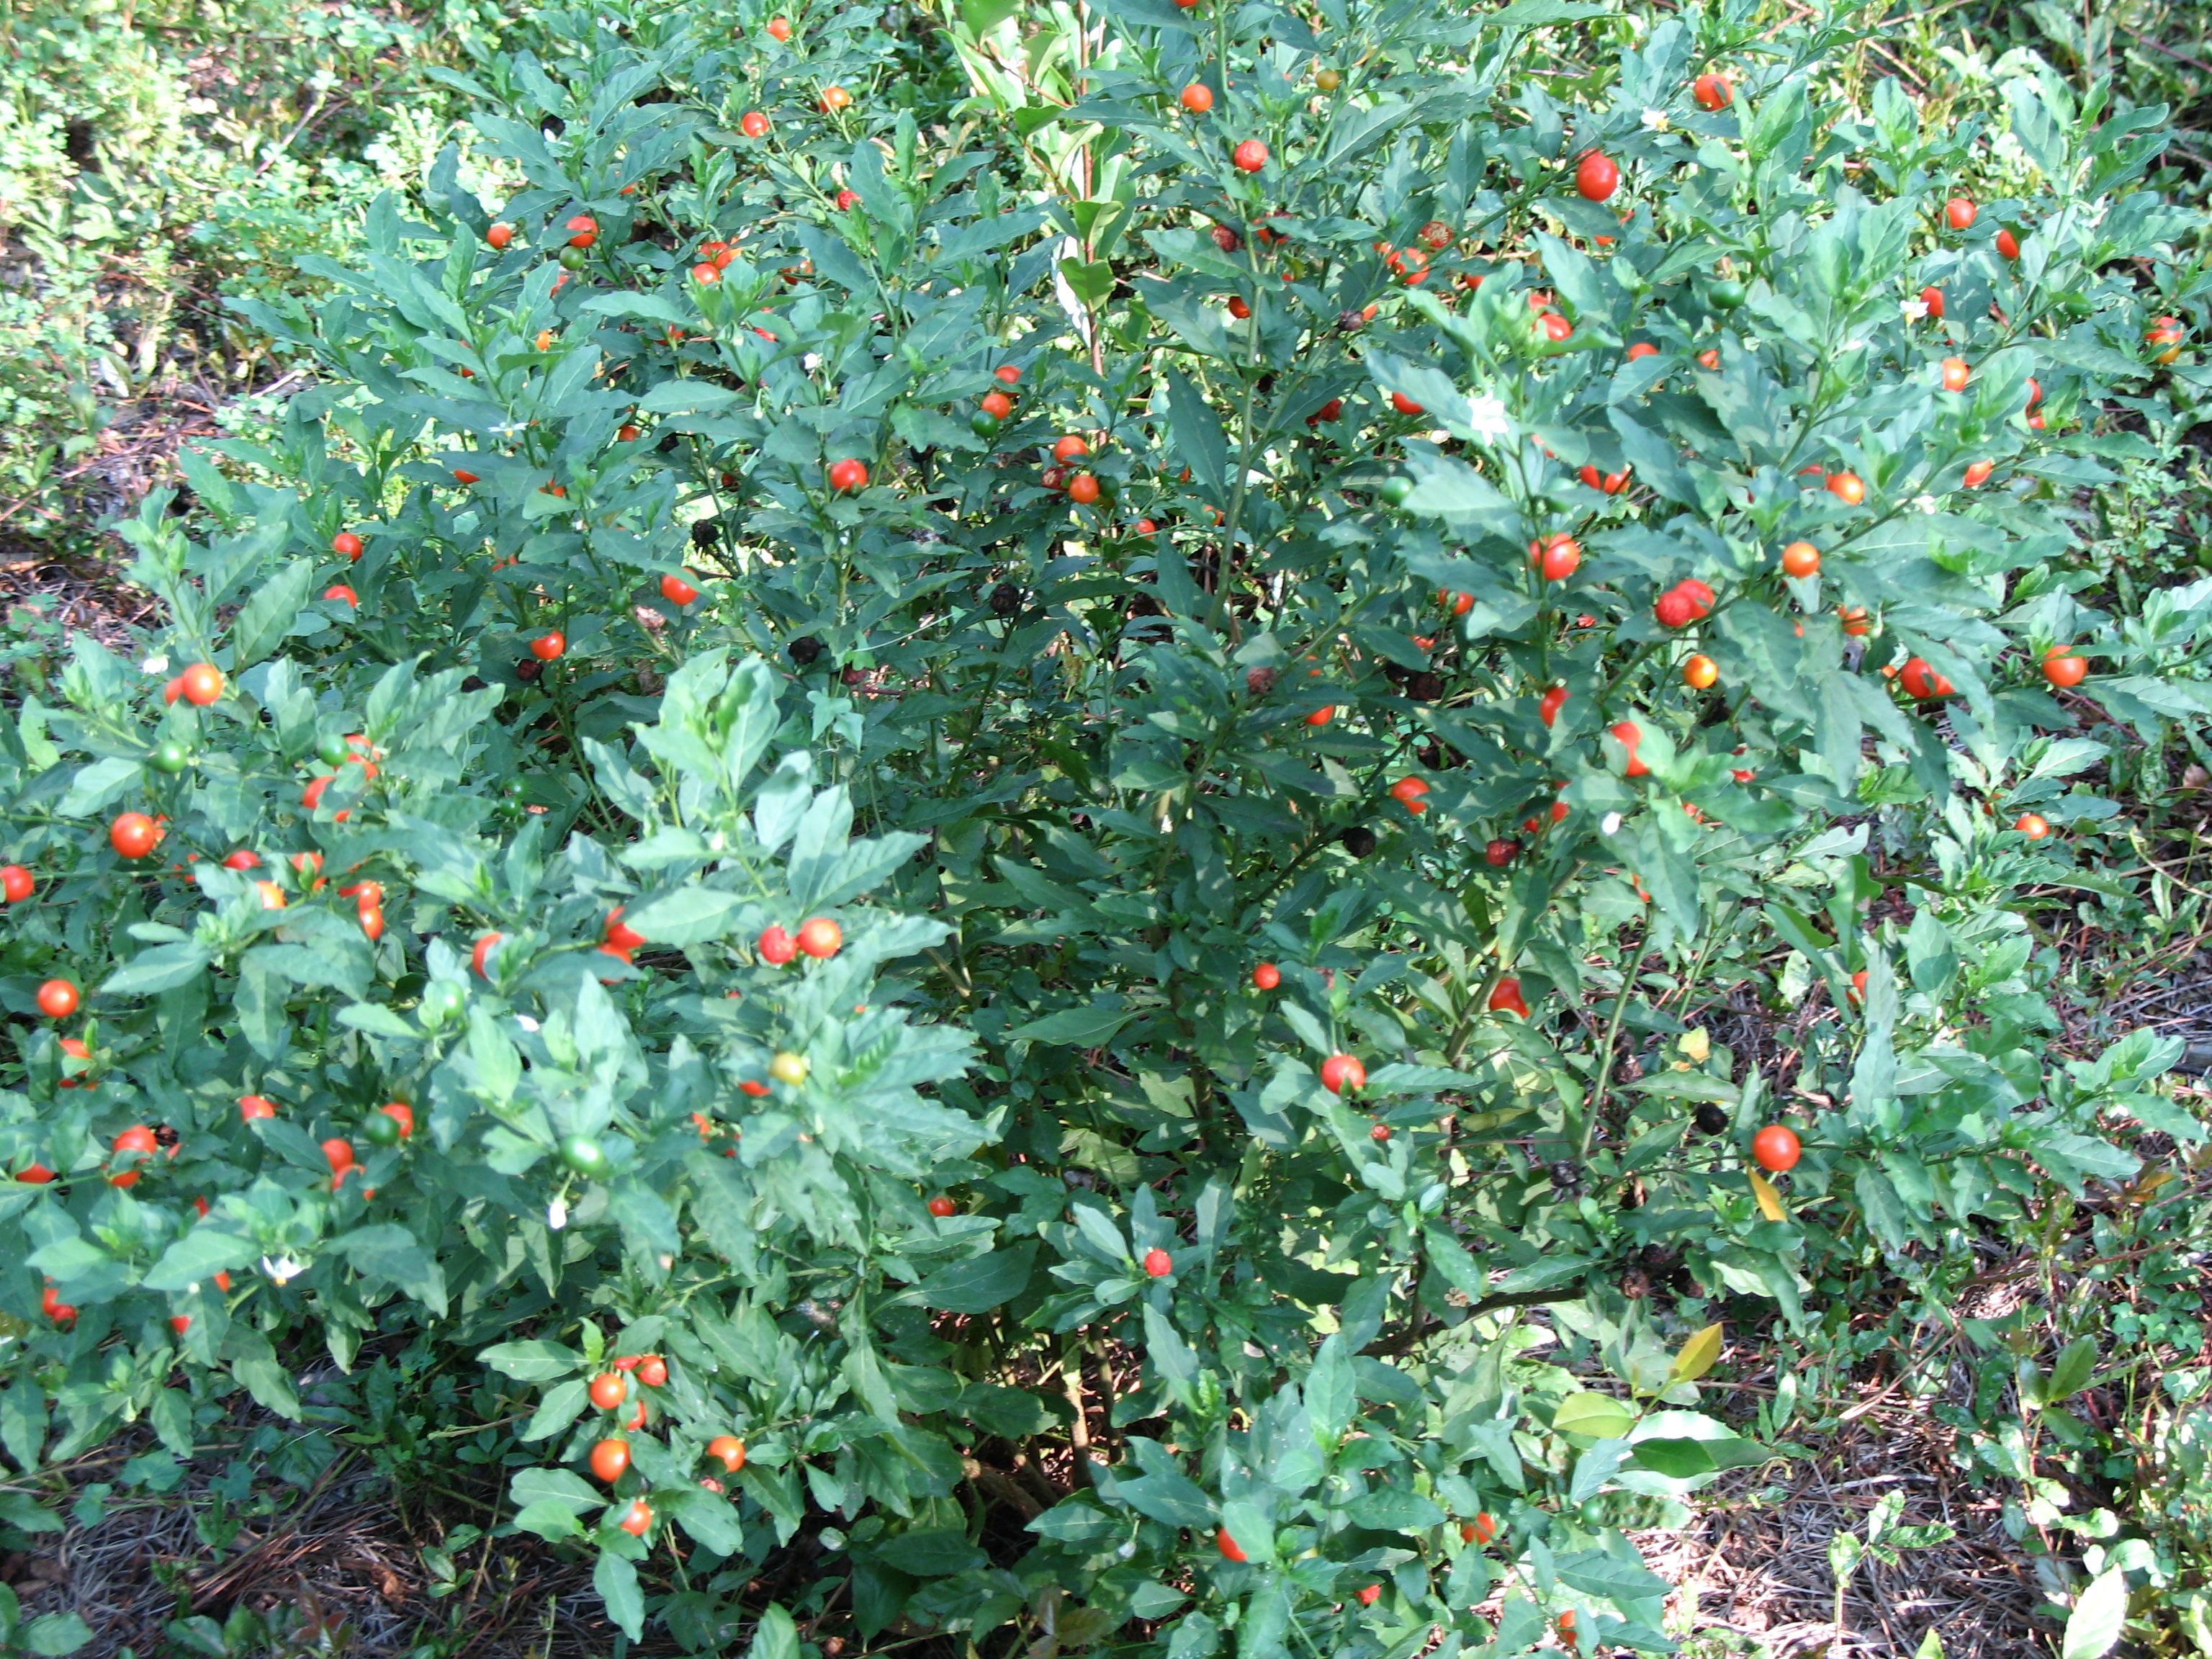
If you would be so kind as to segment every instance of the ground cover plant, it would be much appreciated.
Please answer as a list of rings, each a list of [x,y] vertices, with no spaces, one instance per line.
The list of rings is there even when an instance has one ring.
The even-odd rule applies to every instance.
[[[262,433],[186,451],[191,514],[157,491],[120,531],[154,613],[122,652],[82,636],[0,725],[10,1088],[0,1099],[4,1522],[51,1530],[70,1462],[144,1425],[131,1480],[155,1492],[241,1411],[319,1426],[275,1473],[311,1485],[343,1437],[404,1481],[467,1452],[499,1505],[477,1537],[580,1559],[623,1640],[786,1656],[916,1639],[1207,1653],[1670,1649],[1666,1591],[1632,1541],[1724,1477],[1788,1459],[1827,1367],[1963,1344],[1986,1382],[1960,1443],[2042,1557],[2069,1659],[2134,1640],[2206,1650],[2200,1116],[2163,1081],[2184,1048],[2148,1030],[2069,1029],[2057,918],[2136,904],[2142,777],[2199,742],[2212,584],[2113,568],[2092,532],[2172,460],[2198,386],[2201,216],[2145,185],[2170,139],[2162,111],[2024,68],[1985,113],[1940,123],[1863,61],[1866,18],[1735,4],[1641,15],[1551,0],[1310,11],[1122,0],[1085,9],[561,8],[447,78],[514,188],[482,200],[456,148],[367,212],[358,257],[304,258],[314,292],[239,298],[235,311],[316,378]],[[2048,1275],[2134,1278],[2140,1359],[2107,1364],[2092,1291],[2049,1324],[1973,1311],[1963,1292],[1993,1240],[2030,1241]],[[1874,1526],[1836,1546],[1837,1583],[1930,1537]],[[214,1653],[252,1638],[188,1614],[173,1639]],[[52,1613],[21,1639],[59,1652],[90,1632]]]

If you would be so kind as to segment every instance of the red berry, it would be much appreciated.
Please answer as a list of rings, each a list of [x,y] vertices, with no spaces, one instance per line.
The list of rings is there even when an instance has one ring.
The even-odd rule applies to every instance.
[[[1595,202],[1602,202],[1611,198],[1618,188],[1620,174],[1618,164],[1601,152],[1592,150],[1583,155],[1577,164],[1576,173],[1577,190],[1584,198]]]
[[[832,489],[841,493],[851,493],[864,488],[868,481],[868,469],[860,459],[848,458],[834,462],[829,470],[828,481]]]
[[[698,597],[698,589],[683,576],[673,574],[665,574],[659,578],[659,587],[664,599],[678,606],[687,606]]]
[[[1266,992],[1278,988],[1281,981],[1281,974],[1276,965],[1271,963],[1261,963],[1254,969],[1251,976],[1252,982],[1256,988]]]
[[[1366,1075],[1364,1066],[1357,1058],[1347,1054],[1339,1053],[1327,1057],[1321,1069],[1321,1080],[1324,1087],[1337,1094],[1357,1091],[1365,1085]]]
[[[1237,145],[1232,154],[1232,161],[1237,167],[1248,173],[1257,173],[1266,166],[1270,154],[1266,144],[1256,139],[1248,139]]]
[[[30,872],[22,866],[10,864],[0,867],[0,900],[10,904],[21,902],[31,896],[35,888],[35,882]]]
[[[1184,110],[1194,114],[1204,114],[1212,107],[1214,99],[1211,89],[1200,82],[1193,82],[1184,87],[1179,95],[1179,102]]]
[[[1732,89],[1729,82],[1722,75],[1708,73],[1698,76],[1693,83],[1692,91],[1693,99],[1700,107],[1709,112],[1716,112],[1728,106],[1732,98]]]
[[[1945,204],[1945,216],[1951,228],[1957,231],[1963,231],[1972,227],[1978,216],[1978,208],[1972,199],[1962,195],[1949,198]]]
[[[629,1467],[630,1455],[628,1442],[610,1437],[595,1443],[589,1455],[589,1463],[593,1474],[605,1483],[611,1484]]]
[[[81,1005],[79,988],[70,981],[57,978],[42,982],[36,994],[36,1003],[41,1012],[52,1018],[64,1018],[74,1013]]]
[[[567,643],[564,636],[559,630],[551,630],[530,642],[529,648],[534,657],[544,662],[554,661],[564,654]]]
[[[940,1218],[951,1217],[957,1212],[957,1204],[949,1196],[939,1195],[927,1200],[927,1209],[931,1215]]]
[[[1800,1159],[1802,1149],[1800,1139],[1796,1133],[1785,1126],[1771,1124],[1760,1129],[1753,1139],[1753,1158],[1761,1167],[1771,1172],[1784,1172],[1792,1168]]]
[[[180,678],[180,691],[185,699],[198,706],[205,707],[212,704],[221,696],[225,684],[224,676],[214,665],[198,662],[186,668]]]
[[[2079,685],[2086,677],[2088,667],[2087,660],[2064,646],[2052,646],[2046,653],[2040,670],[2049,684],[2057,688],[2068,689]]]
[[[331,546],[333,552],[351,560],[359,560],[364,550],[364,544],[358,535],[350,532],[341,532],[333,538]]]
[[[1148,1276],[1158,1279],[1167,1276],[1173,1272],[1172,1261],[1169,1252],[1156,1246],[1147,1251],[1143,1261],[1144,1268]]]
[[[757,951],[763,961],[772,965],[784,965],[793,960],[799,951],[798,942],[781,926],[772,924],[762,932],[757,941]]]

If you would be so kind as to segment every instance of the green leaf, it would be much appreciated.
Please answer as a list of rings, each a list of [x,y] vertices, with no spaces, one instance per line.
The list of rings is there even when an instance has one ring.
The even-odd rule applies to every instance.
[[[684,1494],[682,1503],[669,1505],[676,1520],[701,1546],[726,1558],[740,1554],[744,1547],[744,1530],[735,1508],[723,1498],[708,1492],[696,1490]]]
[[[747,1651],[747,1659],[799,1659],[800,1649],[798,1632],[793,1616],[778,1603],[771,1603],[759,1614],[754,1638]]]
[[[1205,490],[1218,493],[1224,489],[1228,469],[1228,444],[1219,417],[1180,370],[1170,369],[1166,374],[1169,421],[1176,451],[1190,467],[1194,482]]]
[[[661,895],[624,913],[623,921],[653,944],[682,946],[720,938],[729,931],[741,908],[741,901],[733,894],[696,885]]]
[[[510,1479],[509,1496],[520,1507],[548,1503],[580,1513],[605,1503],[605,1494],[572,1470],[556,1468],[526,1468],[518,1470]]]
[[[526,1382],[547,1381],[570,1375],[584,1367],[582,1356],[574,1350],[548,1340],[534,1340],[498,1344],[480,1352],[479,1360],[507,1376]]]
[[[1577,1590],[1616,1601],[1666,1595],[1669,1588],[1666,1581],[1639,1564],[1628,1564],[1598,1550],[1586,1550],[1559,1557],[1555,1566],[1560,1582]]]
[[[25,1533],[63,1532],[67,1527],[61,1518],[40,1504],[25,1492],[0,1492],[0,1522]]]
[[[443,1269],[414,1234],[404,1227],[388,1222],[353,1230],[331,1241],[331,1250],[343,1255],[357,1271],[367,1276],[389,1280],[425,1304],[434,1314],[443,1314],[447,1299]]]
[[[2069,1616],[2063,1638],[2061,1659],[2100,1659],[2117,1644],[2125,1624],[2128,1608],[2128,1590],[2125,1570],[2114,1565],[2099,1575],[2081,1594]]]
[[[985,1565],[989,1559],[960,1531],[949,1528],[927,1528],[903,1533],[884,1540],[876,1548],[877,1556],[891,1567],[920,1578],[950,1577]]]
[[[581,1415],[588,1402],[588,1386],[582,1379],[569,1379],[549,1390],[520,1437],[526,1443],[545,1439],[566,1428]]]
[[[637,1571],[629,1560],[603,1549],[598,1559],[593,1575],[593,1586],[601,1595],[609,1617],[633,1643],[642,1636],[645,1612],[643,1597]]]
[[[1111,1495],[1149,1518],[1173,1527],[1201,1528],[1212,1525],[1217,1510],[1212,1497],[1187,1477],[1166,1469],[1133,1479],[1115,1481]]]
[[[231,626],[230,637],[234,658],[231,672],[236,674],[269,655],[289,632],[306,602],[314,578],[315,564],[308,559],[295,559],[262,586],[240,611]]]
[[[2072,1341],[2057,1355],[2043,1391],[2045,1404],[2057,1404],[2079,1392],[2087,1382],[2096,1366],[2099,1346],[2093,1336],[2084,1334]]]
[[[1134,1017],[1134,1010],[1101,1004],[1061,1011],[1007,1030],[1005,1037],[1084,1048],[1103,1046]]]
[[[1552,1425],[1554,1432],[1599,1438],[1612,1438],[1626,1435],[1636,1425],[1636,1414],[1630,1407],[1609,1395],[1587,1391],[1569,1395],[1558,1404]]]
[[[69,789],[55,809],[58,816],[68,819],[97,814],[127,792],[138,787],[145,776],[143,766],[137,761],[118,757],[107,757],[82,768],[72,780]]]
[[[583,1535],[584,1529],[576,1510],[562,1504],[540,1499],[525,1505],[516,1511],[513,1523],[519,1530],[529,1532],[550,1540],[556,1540]]]
[[[74,1612],[48,1613],[32,1619],[24,1627],[20,1638],[30,1652],[51,1659],[71,1653],[92,1641],[93,1632],[82,1619]]]
[[[215,1273],[252,1261],[257,1253],[252,1241],[240,1235],[204,1223],[195,1226],[169,1245],[143,1280],[144,1288],[154,1291],[179,1292],[212,1279]]]
[[[981,1314],[1012,1300],[1024,1291],[1029,1282],[1036,1246],[1034,1241],[1025,1242],[952,1263],[925,1277],[917,1287],[920,1298],[927,1306],[957,1314]]]
[[[1340,1334],[1333,1334],[1322,1344],[1304,1381],[1304,1397],[1316,1442],[1327,1449],[1350,1427],[1357,1409],[1356,1381]]]

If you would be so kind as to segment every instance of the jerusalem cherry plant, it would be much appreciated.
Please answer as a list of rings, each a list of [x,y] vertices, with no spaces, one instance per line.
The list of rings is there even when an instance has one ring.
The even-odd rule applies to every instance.
[[[800,1620],[1211,1654],[1564,1640],[1660,1649],[1664,1588],[1626,1540],[1790,1428],[1796,1387],[1748,1411],[1709,1382],[1724,1346],[1835,1328],[1847,1275],[1885,1273],[1939,1301],[1983,1227],[2138,1171],[2137,1131],[2204,1138],[2155,1082],[2175,1050],[2139,1032],[2090,1060],[2057,1057],[2034,910],[2097,884],[2118,806],[2090,781],[2118,744],[2199,720],[2212,586],[2158,592],[2133,616],[2090,604],[2070,502],[2146,450],[2108,411],[2156,405],[2194,365],[2197,220],[2142,188],[2164,118],[2038,77],[2008,83],[2003,133],[1928,125],[1896,82],[1858,83],[1850,27],[1726,4],[1643,23],[1573,6],[1287,12],[1128,0],[1049,15],[981,6],[898,33],[871,7],[777,14],[616,3],[467,77],[504,199],[471,195],[458,148],[374,212],[323,297],[240,307],[319,377],[264,433],[186,454],[194,514],[155,496],[125,530],[160,618],[125,657],[81,641],[52,699],[24,698],[2,726],[14,1067],[0,1110],[9,1350],[0,1446],[30,1476],[144,1420],[182,1458],[238,1395],[289,1418],[312,1352],[356,1379],[362,1421],[406,1368],[460,1366],[510,1477],[497,1520],[584,1558],[624,1632],[796,1656]],[[1722,1004],[1798,1022],[1771,1055],[1714,1035]],[[802,1534],[821,1565],[784,1607],[747,1590]]]

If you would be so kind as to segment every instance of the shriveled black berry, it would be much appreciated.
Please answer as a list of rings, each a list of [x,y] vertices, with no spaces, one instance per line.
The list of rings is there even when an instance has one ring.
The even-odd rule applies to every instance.
[[[1246,676],[1246,685],[1249,692],[1255,696],[1265,696],[1272,691],[1277,681],[1277,670],[1263,665],[1249,668]]]
[[[803,666],[813,664],[821,655],[823,648],[821,641],[812,636],[801,636],[790,641],[787,647],[788,654],[795,664]]]
[[[488,683],[478,675],[471,674],[463,679],[459,689],[464,692],[473,692],[485,689]]]
[[[181,1138],[179,1131],[171,1125],[164,1123],[155,1127],[153,1132],[156,1146],[164,1150],[172,1150],[180,1145]]]
[[[1572,1161],[1565,1159],[1553,1162],[1548,1167],[1547,1174],[1555,1188],[1568,1189],[1578,1186],[1581,1180],[1581,1172],[1578,1165]]]
[[[1698,1106],[1693,1115],[1695,1123],[1699,1131],[1708,1135],[1719,1135],[1729,1127],[1731,1121],[1728,1113],[1718,1104],[1708,1102]]]
[[[544,665],[532,656],[517,661],[514,672],[516,678],[526,684],[534,682],[542,675]]]
[[[1364,312],[1358,308],[1349,308],[1340,313],[1336,319],[1338,327],[1344,331],[1356,331],[1362,326],[1364,320]]]
[[[1416,701],[1434,702],[1444,696],[1444,685],[1441,677],[1433,672],[1424,671],[1413,673],[1406,682],[1407,695]]]
[[[1377,844],[1377,838],[1372,830],[1364,826],[1354,825],[1342,831],[1340,838],[1341,845],[1356,858],[1364,859],[1374,852]]]
[[[1020,608],[1023,599],[1022,591],[1012,583],[1001,582],[991,591],[988,599],[989,609],[995,614],[1001,617],[1011,616]]]
[[[1648,1298],[1652,1293],[1654,1287],[1650,1276],[1641,1268],[1630,1267],[1623,1273],[1620,1281],[1620,1288],[1624,1297],[1632,1300]]]
[[[718,527],[713,520],[702,519],[692,523],[690,533],[693,544],[702,549],[713,546],[718,538]]]

